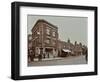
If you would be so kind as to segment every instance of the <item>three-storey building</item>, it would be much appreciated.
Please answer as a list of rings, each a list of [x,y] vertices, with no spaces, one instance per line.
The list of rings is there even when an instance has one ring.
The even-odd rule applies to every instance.
[[[32,41],[33,51],[35,55],[36,56],[40,55],[44,58],[49,57],[47,58],[52,57],[56,57],[58,53],[58,30],[57,26],[55,26],[48,22],[44,20],[40,19],[41,20],[38,20],[32,29]]]

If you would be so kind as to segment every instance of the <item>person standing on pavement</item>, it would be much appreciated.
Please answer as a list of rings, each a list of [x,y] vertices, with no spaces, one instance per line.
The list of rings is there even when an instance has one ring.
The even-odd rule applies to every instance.
[[[86,50],[85,55],[86,53],[85,59],[86,57],[86,63],[88,60],[88,51]]]

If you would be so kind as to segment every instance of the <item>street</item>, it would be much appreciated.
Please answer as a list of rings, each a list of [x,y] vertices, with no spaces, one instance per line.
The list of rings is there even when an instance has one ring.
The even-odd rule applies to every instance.
[[[32,62],[28,63],[28,66],[47,66],[60,65],[73,65],[82,64],[86,64],[85,56],[82,55],[78,56],[72,56],[61,58],[63,57],[52,59],[50,61],[50,57],[49,60],[45,60]]]

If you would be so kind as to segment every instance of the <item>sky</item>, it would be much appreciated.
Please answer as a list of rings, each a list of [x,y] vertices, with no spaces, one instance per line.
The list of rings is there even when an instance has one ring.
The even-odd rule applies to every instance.
[[[88,18],[86,17],[73,17],[69,16],[71,17],[67,16],[54,16],[40,15],[27,15],[27,30],[28,34],[32,34],[31,31],[31,30],[36,22],[38,21],[36,20],[43,19],[54,25],[58,27],[59,39],[63,41],[67,41],[68,39],[68,37],[73,44],[76,40],[78,44],[79,43],[81,42],[83,45],[87,45],[87,36],[88,32],[87,34],[88,26],[87,28],[88,25],[87,24]]]

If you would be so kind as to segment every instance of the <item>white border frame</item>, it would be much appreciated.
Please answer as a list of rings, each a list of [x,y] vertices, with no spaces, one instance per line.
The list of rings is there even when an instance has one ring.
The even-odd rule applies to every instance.
[[[20,76],[35,75],[51,74],[66,73],[71,73],[86,72],[94,72],[94,11],[90,10],[90,11],[85,10],[69,9],[64,9],[48,8],[32,7],[22,7],[21,5],[20,10]],[[27,67],[27,14],[40,15],[50,15],[65,16],[73,16],[88,17],[88,64],[80,65],[72,65],[54,66],[33,67]]]

